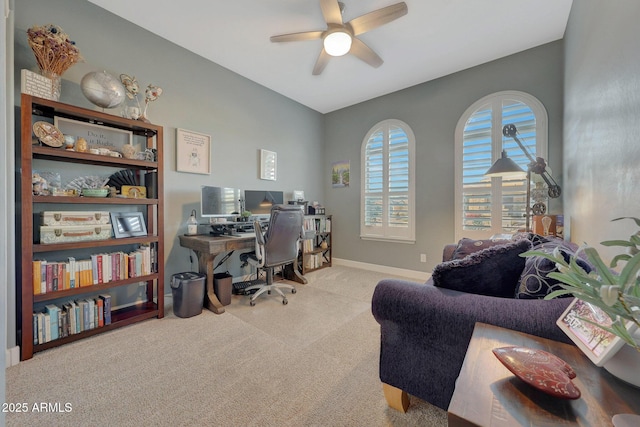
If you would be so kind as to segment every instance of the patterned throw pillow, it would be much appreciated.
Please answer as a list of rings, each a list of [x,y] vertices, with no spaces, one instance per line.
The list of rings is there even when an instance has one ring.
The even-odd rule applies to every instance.
[[[493,240],[495,239],[487,240],[477,240],[466,238],[462,238],[459,242],[452,256],[452,260],[458,259],[462,259],[469,255],[491,247],[499,245],[503,245],[509,242],[508,240]]]
[[[558,271],[554,262],[540,256],[531,256],[526,258],[525,266],[522,272],[519,285],[516,289],[515,298],[520,299],[541,299],[553,291],[562,289],[559,281],[548,277],[549,273]],[[574,256],[576,248],[574,244],[557,239],[549,242],[534,246],[533,250],[538,250],[547,253],[552,253],[556,247],[559,247],[565,261],[569,262],[570,258]],[[577,257],[577,262],[586,272],[590,272],[593,268],[584,260]],[[572,297],[568,293],[562,297]]]
[[[513,298],[515,290],[518,285],[518,281],[525,264],[525,259],[518,255],[531,249],[531,244],[528,240],[524,239],[515,242],[507,241],[501,245],[493,246],[470,255],[462,259],[449,261],[438,264],[432,272],[432,279],[435,286],[451,289],[463,292],[492,296]]]

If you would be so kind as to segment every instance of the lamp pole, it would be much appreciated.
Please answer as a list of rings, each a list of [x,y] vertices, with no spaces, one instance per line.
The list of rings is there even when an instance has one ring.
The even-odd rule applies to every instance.
[[[513,124],[508,124],[503,127],[503,135],[512,138],[518,145],[521,150],[527,157],[530,161],[527,169],[526,212],[525,216],[526,220],[525,230],[528,232],[532,230],[530,228],[531,206],[531,172],[539,174],[548,186],[548,195],[552,198],[558,198],[561,194],[561,188],[556,182],[546,169],[546,163],[544,159],[540,157],[534,158],[517,136],[517,127]]]

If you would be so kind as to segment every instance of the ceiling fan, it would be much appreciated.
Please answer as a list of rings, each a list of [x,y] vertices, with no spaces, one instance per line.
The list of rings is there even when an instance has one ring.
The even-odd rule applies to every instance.
[[[342,18],[342,12],[344,4],[335,0],[320,0],[322,13],[327,25],[327,30],[311,31],[278,35],[270,37],[271,42],[284,42],[323,39],[323,48],[317,60],[312,75],[321,75],[331,56],[341,56],[347,53],[352,54],[363,61],[376,68],[383,64],[383,60],[377,54],[356,36],[374,29],[407,14],[408,10],[406,3],[401,2],[376,10],[353,19],[344,24]]]

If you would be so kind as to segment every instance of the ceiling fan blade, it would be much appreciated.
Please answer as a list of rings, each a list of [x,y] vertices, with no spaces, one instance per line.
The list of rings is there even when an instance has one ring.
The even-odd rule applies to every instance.
[[[327,24],[343,24],[342,18],[342,14],[337,0],[320,0],[320,4],[322,11],[323,16]]]
[[[294,33],[272,36],[270,39],[271,42],[281,42],[300,41],[320,39],[324,31],[309,31],[305,32]]]
[[[371,49],[363,42],[357,38],[355,36],[352,40],[351,50],[348,52],[375,68],[377,68],[382,65],[384,61]]]
[[[321,51],[319,56],[317,60],[312,73],[313,75],[317,75],[321,74],[324,69],[328,63],[328,62],[331,57],[325,50],[324,47]]]
[[[351,27],[354,35],[358,35],[376,28],[407,14],[408,10],[407,6],[405,2],[401,2],[374,11],[353,19],[346,24],[346,25]]]

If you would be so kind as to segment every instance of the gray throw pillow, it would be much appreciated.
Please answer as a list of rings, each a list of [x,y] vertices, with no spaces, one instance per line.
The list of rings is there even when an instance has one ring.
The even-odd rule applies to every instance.
[[[435,286],[471,293],[492,296],[513,298],[515,290],[519,283],[519,279],[525,265],[525,259],[518,255],[531,249],[531,244],[529,240],[523,239],[491,247],[472,254],[462,259],[449,261],[439,264],[433,269],[432,278]]]
[[[520,299],[541,299],[553,291],[562,289],[559,281],[548,277],[549,273],[558,271],[554,262],[540,256],[530,256],[526,258],[525,266],[522,272],[519,285],[516,289],[515,298]],[[547,253],[552,253],[556,247],[559,247],[562,255],[567,263],[575,254],[576,246],[574,244],[557,239],[534,246],[533,249]],[[588,273],[592,270],[591,265],[583,259],[577,258],[576,262]],[[562,297],[572,297],[568,293]]]

